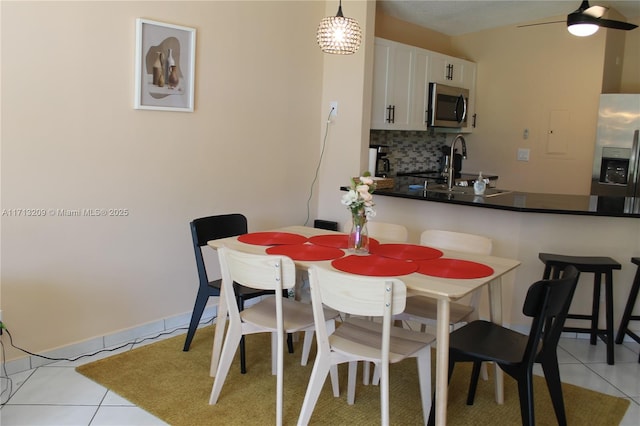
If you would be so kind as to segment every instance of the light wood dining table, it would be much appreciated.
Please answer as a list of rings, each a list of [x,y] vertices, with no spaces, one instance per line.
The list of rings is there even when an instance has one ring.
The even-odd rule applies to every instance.
[[[493,268],[493,274],[482,278],[459,279],[435,277],[416,272],[396,277],[406,284],[409,296],[422,295],[437,299],[436,354],[435,419],[438,426],[446,426],[448,386],[448,371],[450,319],[450,302],[455,301],[483,287],[488,285],[490,305],[490,320],[498,324],[502,324],[502,277],[520,265],[519,260],[445,250],[441,250],[446,258],[465,260],[479,263]],[[211,363],[210,376],[215,376],[222,345],[228,307],[222,302],[225,298],[221,294],[218,308]],[[269,247],[243,243],[236,237],[208,241],[208,245],[214,249],[225,246],[237,250],[250,253],[264,254]],[[310,237],[318,235],[341,234],[337,232],[302,226],[291,226],[271,230],[275,232],[285,232]],[[495,366],[495,382],[496,402],[502,404],[504,399],[502,370]],[[305,270],[314,264],[333,269],[330,260],[320,261],[293,260],[299,270]],[[393,242],[380,240],[380,244]]]

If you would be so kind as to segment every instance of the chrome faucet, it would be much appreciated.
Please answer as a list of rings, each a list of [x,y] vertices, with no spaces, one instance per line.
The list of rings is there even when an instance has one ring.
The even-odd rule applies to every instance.
[[[451,144],[451,150],[449,158],[448,181],[448,190],[451,191],[453,187],[454,179],[455,181],[454,160],[454,154],[456,142],[459,140],[461,143],[462,151],[462,155],[463,159],[467,158],[466,142],[462,134],[458,134],[454,139]]]

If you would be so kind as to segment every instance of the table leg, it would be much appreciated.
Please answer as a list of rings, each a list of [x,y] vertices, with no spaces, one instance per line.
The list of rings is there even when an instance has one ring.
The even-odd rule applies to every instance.
[[[437,333],[436,340],[437,344],[436,359],[436,387],[435,391],[436,395],[435,401],[436,405],[436,425],[441,426],[446,426],[448,391],[448,375],[449,353],[449,342],[450,306],[449,299],[438,299],[437,310]]]
[[[228,307],[225,301],[224,290],[224,285],[222,285],[220,291],[217,313],[217,319],[214,334],[210,372],[210,376],[215,377],[217,369],[222,346],[228,310]]]
[[[496,324],[502,325],[502,277],[490,281],[489,286],[490,312],[490,320]],[[495,363],[495,399],[498,404],[504,404],[504,378],[502,369]]]

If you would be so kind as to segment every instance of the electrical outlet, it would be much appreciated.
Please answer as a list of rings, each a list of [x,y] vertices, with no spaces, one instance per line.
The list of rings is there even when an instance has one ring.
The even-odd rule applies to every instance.
[[[330,104],[330,118],[336,118],[337,116],[338,106],[338,102],[336,101],[331,101]]]

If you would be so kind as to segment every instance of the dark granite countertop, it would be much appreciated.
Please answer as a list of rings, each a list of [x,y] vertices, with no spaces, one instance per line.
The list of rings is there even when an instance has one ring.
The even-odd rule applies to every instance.
[[[395,177],[393,189],[379,189],[375,191],[376,196],[386,196],[452,204],[456,204],[487,208],[524,212],[621,217],[640,218],[640,199],[629,197],[611,197],[580,195],[549,194],[512,191],[504,191],[488,188],[485,196],[474,196],[472,187],[454,187],[454,193],[423,191],[424,178],[404,177]],[[420,185],[420,189],[410,189],[409,185]],[[348,190],[346,186],[341,190]]]

